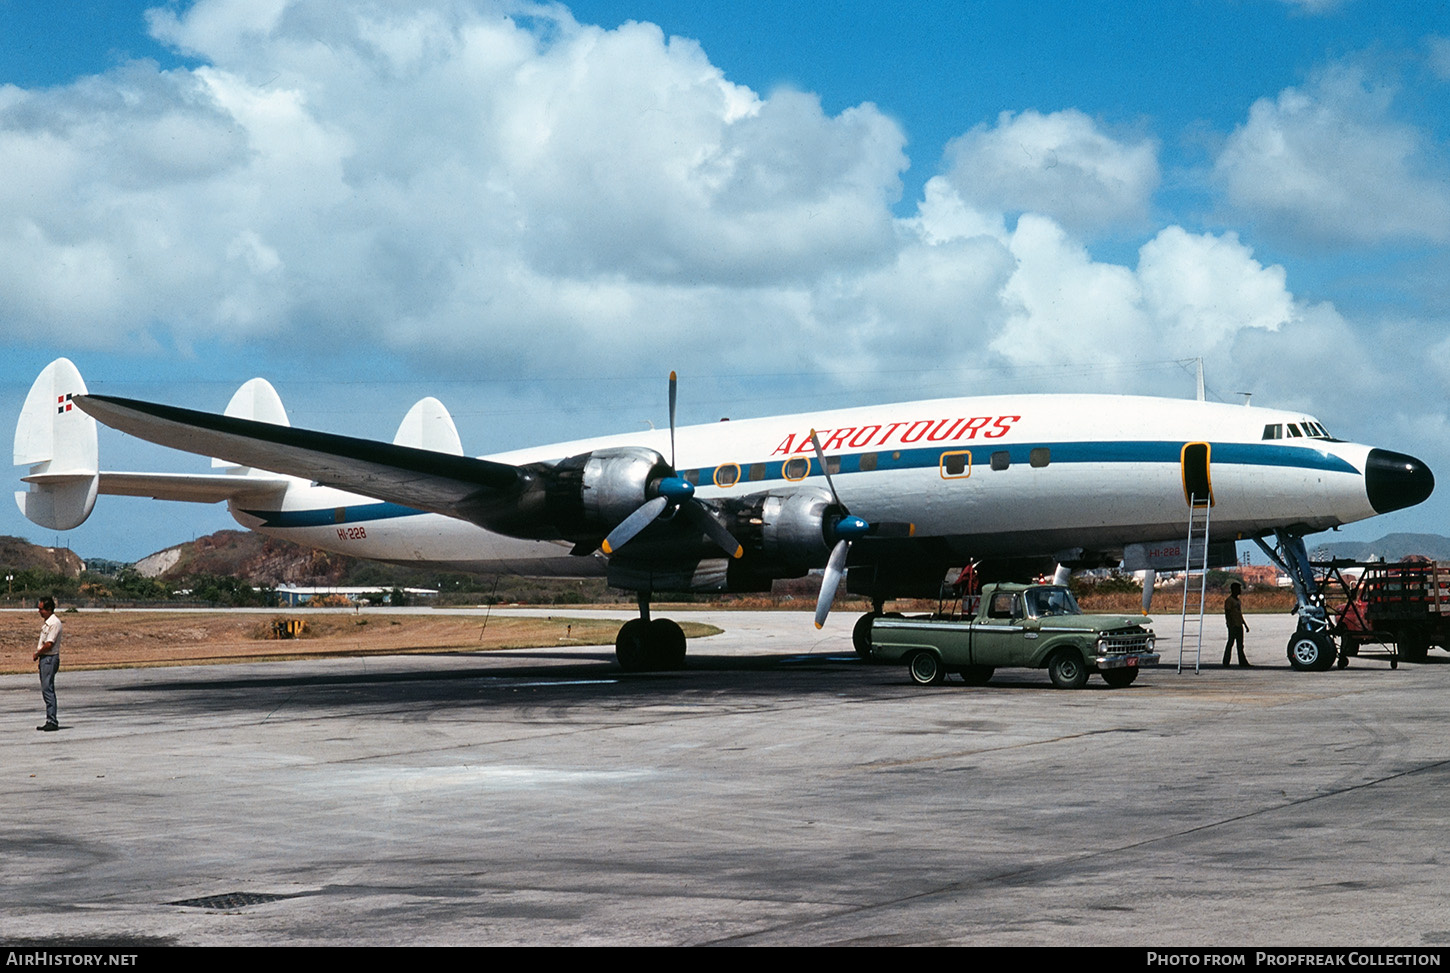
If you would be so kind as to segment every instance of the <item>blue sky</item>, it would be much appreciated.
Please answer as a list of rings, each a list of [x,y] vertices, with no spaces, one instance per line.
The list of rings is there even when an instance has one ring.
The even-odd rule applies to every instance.
[[[220,409],[236,386],[257,373],[274,380],[296,424],[388,439],[412,400],[435,393],[453,410],[470,452],[642,427],[662,418],[664,375],[680,370],[683,421],[972,392],[1090,390],[1192,395],[1187,358],[1204,357],[1211,394],[1312,411],[1339,435],[1413,453],[1449,472],[1450,288],[1450,17],[1443,4],[1242,0],[1121,4],[956,2],[906,4],[582,3],[561,7],[460,0],[344,4],[291,0],[34,4],[0,3],[0,344],[0,392],[14,416],[35,373],[56,355],[72,358],[94,390]],[[223,510],[103,497],[89,523],[61,539],[86,556],[133,557],[232,524]],[[205,464],[102,432],[107,468],[202,469]],[[1446,505],[1438,500],[1344,533],[1443,529]],[[7,504],[0,531],[54,543]],[[1074,345],[1069,362],[1033,353],[1043,338]]]

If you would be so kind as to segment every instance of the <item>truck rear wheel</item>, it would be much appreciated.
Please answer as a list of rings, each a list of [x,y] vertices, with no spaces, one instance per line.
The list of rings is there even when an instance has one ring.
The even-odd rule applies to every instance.
[[[1320,632],[1298,631],[1289,641],[1287,651],[1288,660],[1293,668],[1300,671],[1325,671],[1333,667],[1336,655],[1332,638]]]
[[[944,680],[945,670],[937,656],[930,651],[919,651],[911,656],[908,665],[910,674],[913,681],[922,686],[939,684]]]
[[[1397,653],[1400,658],[1412,663],[1422,663],[1426,662],[1429,646],[1429,639],[1426,633],[1418,631],[1410,631],[1403,634],[1397,643]]]
[[[1087,683],[1088,671],[1080,655],[1071,650],[1062,650],[1055,655],[1049,664],[1048,669],[1049,676],[1054,686],[1060,689],[1080,689]]]

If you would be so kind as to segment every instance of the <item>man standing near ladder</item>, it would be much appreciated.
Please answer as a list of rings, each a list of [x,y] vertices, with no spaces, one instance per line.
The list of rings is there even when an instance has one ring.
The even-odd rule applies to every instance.
[[[1225,646],[1222,665],[1229,667],[1233,647],[1237,644],[1238,666],[1247,668],[1251,666],[1245,657],[1244,642],[1244,635],[1248,628],[1244,618],[1240,598],[1242,587],[1240,583],[1232,582],[1230,592],[1224,602],[1224,612],[1228,633],[1228,638]]]

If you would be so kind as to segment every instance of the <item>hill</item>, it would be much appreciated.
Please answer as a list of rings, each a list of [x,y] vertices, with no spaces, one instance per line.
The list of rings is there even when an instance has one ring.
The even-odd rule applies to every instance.
[[[85,562],[70,549],[43,547],[14,536],[0,536],[0,567],[9,572],[30,570],[63,575],[69,577],[78,577],[85,568]]]
[[[1389,561],[1398,561],[1409,555],[1422,555],[1433,559],[1450,561],[1450,539],[1437,534],[1405,533],[1393,533],[1371,542],[1355,542],[1345,541],[1314,545],[1313,550],[1323,549],[1335,557],[1361,561],[1379,558]]]
[[[237,578],[260,587],[275,587],[283,584],[313,586],[351,584],[360,573],[376,573],[375,563],[303,547],[296,544],[247,531],[224,530],[149,555],[134,564],[138,573],[151,578],[174,580],[198,574],[206,574]]]

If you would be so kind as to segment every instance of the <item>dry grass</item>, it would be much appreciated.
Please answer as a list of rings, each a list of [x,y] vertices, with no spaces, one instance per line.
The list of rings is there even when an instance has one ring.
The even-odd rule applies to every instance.
[[[216,663],[294,658],[447,651],[482,651],[564,645],[612,645],[621,622],[556,616],[544,618],[491,617],[485,627],[483,617],[440,614],[390,615],[299,613],[271,616],[221,611],[206,613],[63,611],[62,667],[69,669],[86,669]],[[0,611],[0,673],[31,672],[40,621],[35,611]],[[307,637],[294,640],[274,640],[261,637],[271,626],[272,617],[302,617],[310,628]],[[721,629],[699,623],[681,622],[687,638],[700,638],[719,633]]]

